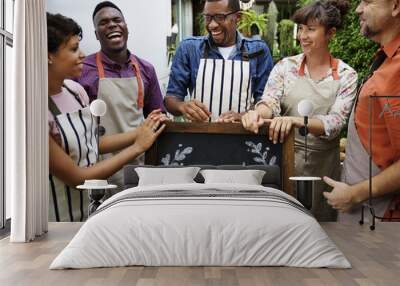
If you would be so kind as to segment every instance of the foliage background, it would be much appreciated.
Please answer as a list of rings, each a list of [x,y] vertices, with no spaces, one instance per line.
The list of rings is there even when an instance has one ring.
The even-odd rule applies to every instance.
[[[294,22],[290,20],[286,19],[283,19],[279,24],[279,38],[280,58],[282,58],[296,54],[297,54],[297,50],[294,44],[295,42],[293,37],[294,33],[293,34],[294,28]]]

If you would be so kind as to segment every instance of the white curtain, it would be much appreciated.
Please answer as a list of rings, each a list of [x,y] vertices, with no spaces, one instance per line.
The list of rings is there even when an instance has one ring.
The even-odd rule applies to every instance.
[[[14,51],[13,94],[6,99],[6,163],[7,167],[6,176],[6,187],[11,189],[12,196],[11,225],[11,242],[28,242],[48,231],[48,130],[47,115],[48,111],[47,57],[46,0],[17,0],[15,4],[14,33]]]

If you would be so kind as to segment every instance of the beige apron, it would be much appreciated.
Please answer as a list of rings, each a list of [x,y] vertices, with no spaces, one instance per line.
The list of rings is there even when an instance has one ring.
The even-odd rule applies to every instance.
[[[295,176],[316,176],[320,177],[327,176],[339,180],[340,174],[339,138],[335,138],[331,140],[324,139],[310,134],[307,135],[307,144],[308,148],[307,157],[307,163],[304,159],[305,155],[304,149],[305,137],[299,134],[298,128],[295,131]],[[304,99],[310,100],[313,104],[314,110],[313,115],[327,115],[331,107],[335,102],[340,86],[339,77],[337,73],[337,67],[338,63],[336,59],[331,59],[331,65],[334,81],[316,83],[311,79],[304,76],[305,62],[304,58],[299,71],[299,77],[288,92],[283,101],[281,101],[283,116],[300,116],[297,109],[298,103]],[[321,221],[332,221],[336,220],[336,211],[329,206],[321,193],[327,191],[329,187],[321,181],[317,181],[314,186],[313,203],[312,211],[316,218]]]
[[[50,97],[49,99],[49,110],[54,116],[57,127],[60,132],[61,142],[61,146],[74,162],[80,167],[84,168],[93,165],[96,161],[98,149],[95,134],[95,121],[91,114],[89,107],[84,105],[76,94],[66,86],[64,86],[74,97],[82,107],[80,110],[70,113],[61,113]],[[56,177],[50,174],[49,179],[50,188],[49,204],[53,206],[49,208],[49,221],[82,221],[87,217],[88,199],[88,195],[86,191],[78,190],[70,187],[66,185]]]
[[[348,131],[348,135],[346,149],[346,156],[342,173],[342,181],[350,185],[356,184],[369,178],[369,155],[362,144],[358,135],[354,119],[354,112],[356,107],[355,103],[349,120]],[[376,216],[383,217],[391,202],[393,195],[389,195],[382,197],[373,199],[372,204],[374,208]],[[345,222],[358,222],[361,218],[361,204],[347,213],[339,213],[338,220]],[[381,171],[372,161],[372,177],[376,175]],[[364,217],[366,222],[370,221],[370,214],[369,209],[365,208],[364,213]]]
[[[139,67],[135,58],[134,59],[131,55],[130,62],[136,77],[128,78],[106,78],[105,76],[103,64],[101,60],[101,53],[96,53],[96,61],[99,77],[98,98],[103,100],[107,105],[107,111],[104,117],[101,118],[101,125],[105,127],[106,135],[109,135],[121,133],[133,130],[137,127],[144,121],[143,106],[144,89]],[[121,170],[108,179],[109,183],[118,185],[120,191],[123,184],[123,171]],[[144,154],[131,162],[133,164],[143,164],[144,160]],[[113,154],[101,155],[101,161],[113,155]]]

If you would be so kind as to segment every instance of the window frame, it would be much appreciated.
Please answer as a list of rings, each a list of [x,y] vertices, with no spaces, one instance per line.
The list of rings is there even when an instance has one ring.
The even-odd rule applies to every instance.
[[[6,30],[6,0],[0,0],[0,11],[1,15],[0,28],[0,64],[1,62],[0,71],[0,119],[1,117],[0,126],[0,236],[9,233],[10,225],[10,220],[7,220],[6,213],[6,202],[5,175],[5,129],[5,103],[6,83],[5,79],[6,67],[6,59],[7,57],[6,52],[7,46],[13,48],[13,34]],[[13,7],[11,10],[15,13],[14,6],[15,8],[15,0],[11,1]]]

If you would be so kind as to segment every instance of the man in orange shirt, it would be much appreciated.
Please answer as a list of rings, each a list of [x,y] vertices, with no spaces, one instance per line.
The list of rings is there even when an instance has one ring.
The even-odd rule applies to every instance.
[[[372,204],[378,217],[383,217],[389,220],[398,220],[400,211],[400,98],[400,85],[400,0],[363,0],[358,6],[356,11],[360,17],[361,34],[382,45],[372,66],[369,77],[362,86],[349,121],[348,134],[348,143],[346,149],[346,157],[342,174],[342,182],[337,182],[327,177],[324,178],[325,182],[334,188],[331,193],[325,192],[324,195],[332,207],[342,212],[339,216],[339,220],[346,220],[359,221],[360,215],[361,203],[369,198],[369,154],[372,154],[372,194],[374,199]],[[369,129],[371,130],[372,140],[370,145]]]

